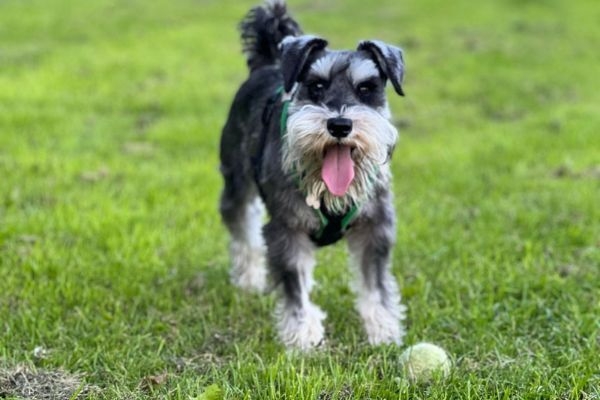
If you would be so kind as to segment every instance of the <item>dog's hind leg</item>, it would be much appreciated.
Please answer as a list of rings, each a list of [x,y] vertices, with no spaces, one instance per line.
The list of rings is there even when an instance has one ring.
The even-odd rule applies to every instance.
[[[396,281],[390,270],[390,263],[391,251],[395,235],[395,227],[392,207],[384,205],[375,210],[373,218],[356,225],[348,232],[348,243],[350,264],[357,275],[357,280],[355,289],[357,296],[356,307],[363,321],[369,343],[374,344],[394,343],[401,344],[405,333],[402,321],[405,317],[405,307],[400,302],[400,296]]]
[[[312,273],[315,264],[313,244],[305,233],[292,230],[283,224],[271,221],[264,229],[267,245],[270,270],[275,282],[281,286],[282,295],[276,310],[276,321],[280,340],[289,348],[308,350],[318,346],[323,343],[325,334],[322,322],[326,315],[320,308],[310,301],[309,295],[313,285]]]
[[[265,248],[261,230],[264,216],[264,207],[257,193],[252,180],[244,170],[243,166],[235,163],[224,163],[226,157],[222,157],[221,171],[225,181],[225,185],[221,195],[220,210],[223,220],[230,234],[230,257],[232,265],[230,272],[231,281],[234,285],[247,290],[261,292],[265,290],[267,273],[265,265]]]

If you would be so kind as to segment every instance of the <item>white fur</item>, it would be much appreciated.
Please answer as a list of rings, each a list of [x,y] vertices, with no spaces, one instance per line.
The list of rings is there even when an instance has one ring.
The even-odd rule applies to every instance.
[[[331,77],[333,68],[335,64],[338,59],[338,54],[334,53],[325,56],[317,60],[312,64],[311,69],[311,73],[325,80],[329,80]]]
[[[360,294],[357,300],[356,307],[363,321],[369,343],[374,345],[381,344],[394,343],[400,345],[405,334],[405,331],[401,322],[405,317],[406,306],[399,304],[399,295],[390,300],[389,306],[382,303],[380,294],[374,291],[368,292],[365,291]]]
[[[352,62],[348,71],[349,76],[354,85],[357,85],[362,82],[366,81],[370,79],[379,77],[379,72],[376,65],[372,60],[368,59],[360,59]]]
[[[388,179],[383,166],[388,160],[389,152],[396,143],[398,136],[397,129],[388,121],[389,112],[385,112],[388,108],[383,108],[384,114],[366,106],[344,107],[340,113],[316,105],[306,105],[298,107],[291,106],[283,148],[283,166],[286,172],[298,174],[300,188],[309,199],[319,199],[332,212],[343,212],[354,204],[364,203],[373,194],[372,187],[376,180]],[[341,142],[354,148],[352,155],[355,165],[355,177],[346,194],[340,197],[335,196],[327,191],[321,175],[325,147],[338,143],[338,140],[330,135],[326,127],[328,119],[339,116],[353,120],[353,132]]]
[[[276,6],[285,6],[285,0],[267,0],[266,2],[270,8],[272,8]]]
[[[394,277],[389,274],[389,269],[385,270],[386,277],[383,280],[385,283],[382,294],[381,288],[373,287],[372,283],[366,282],[360,271],[360,267],[359,263],[362,258],[362,251],[359,249],[350,249],[350,265],[357,277],[356,281],[353,288],[357,295],[356,308],[363,321],[368,340],[371,345],[394,343],[400,345],[406,333],[402,321],[405,319],[406,307],[401,304],[401,297]]]
[[[285,346],[289,348],[293,348],[305,351],[314,348],[323,343],[325,336],[325,332],[322,322],[327,315],[318,307],[310,302],[303,304],[301,308],[292,308],[280,301],[276,310],[277,326],[280,339]]]
[[[379,107],[377,108],[377,112],[384,118],[388,120],[392,119],[391,118],[391,112],[389,106],[389,105],[387,102],[383,105],[385,106]]]
[[[264,213],[264,206],[258,197],[256,200],[247,206],[244,223],[240,225],[245,229],[233,238],[230,244],[230,257],[232,261],[232,267],[230,273],[231,280],[234,285],[247,290],[262,292],[266,289],[267,277],[267,272],[265,264],[265,245],[261,230]]]

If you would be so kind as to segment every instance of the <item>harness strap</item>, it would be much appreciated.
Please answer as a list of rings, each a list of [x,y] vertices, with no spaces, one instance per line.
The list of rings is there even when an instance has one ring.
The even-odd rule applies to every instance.
[[[282,138],[283,138],[287,130],[287,120],[290,101],[289,99],[283,100],[282,98],[282,108],[280,122],[280,134]],[[283,97],[283,86],[281,86],[276,92],[279,96]]]

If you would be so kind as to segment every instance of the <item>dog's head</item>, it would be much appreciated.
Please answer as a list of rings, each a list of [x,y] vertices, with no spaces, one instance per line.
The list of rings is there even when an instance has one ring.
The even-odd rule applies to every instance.
[[[403,52],[398,48],[379,41],[362,41],[356,51],[329,51],[326,40],[312,36],[286,37],[281,44],[281,67],[284,83],[284,90],[291,99],[283,157],[284,169],[297,173],[303,190],[307,193],[307,201],[311,206],[318,207],[322,200],[330,211],[341,211],[368,198],[373,185],[378,180],[387,179],[387,164],[398,137],[397,131],[390,121],[390,113],[385,94],[386,82],[391,82],[396,92],[403,96],[402,84],[404,72]]]

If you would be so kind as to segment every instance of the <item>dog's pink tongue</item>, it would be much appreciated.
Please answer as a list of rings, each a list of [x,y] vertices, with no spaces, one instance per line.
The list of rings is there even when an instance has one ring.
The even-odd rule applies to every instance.
[[[335,145],[330,147],[326,150],[321,173],[322,173],[322,178],[330,192],[336,196],[343,196],[348,189],[354,177],[354,164],[351,155],[351,147],[344,145]]]

